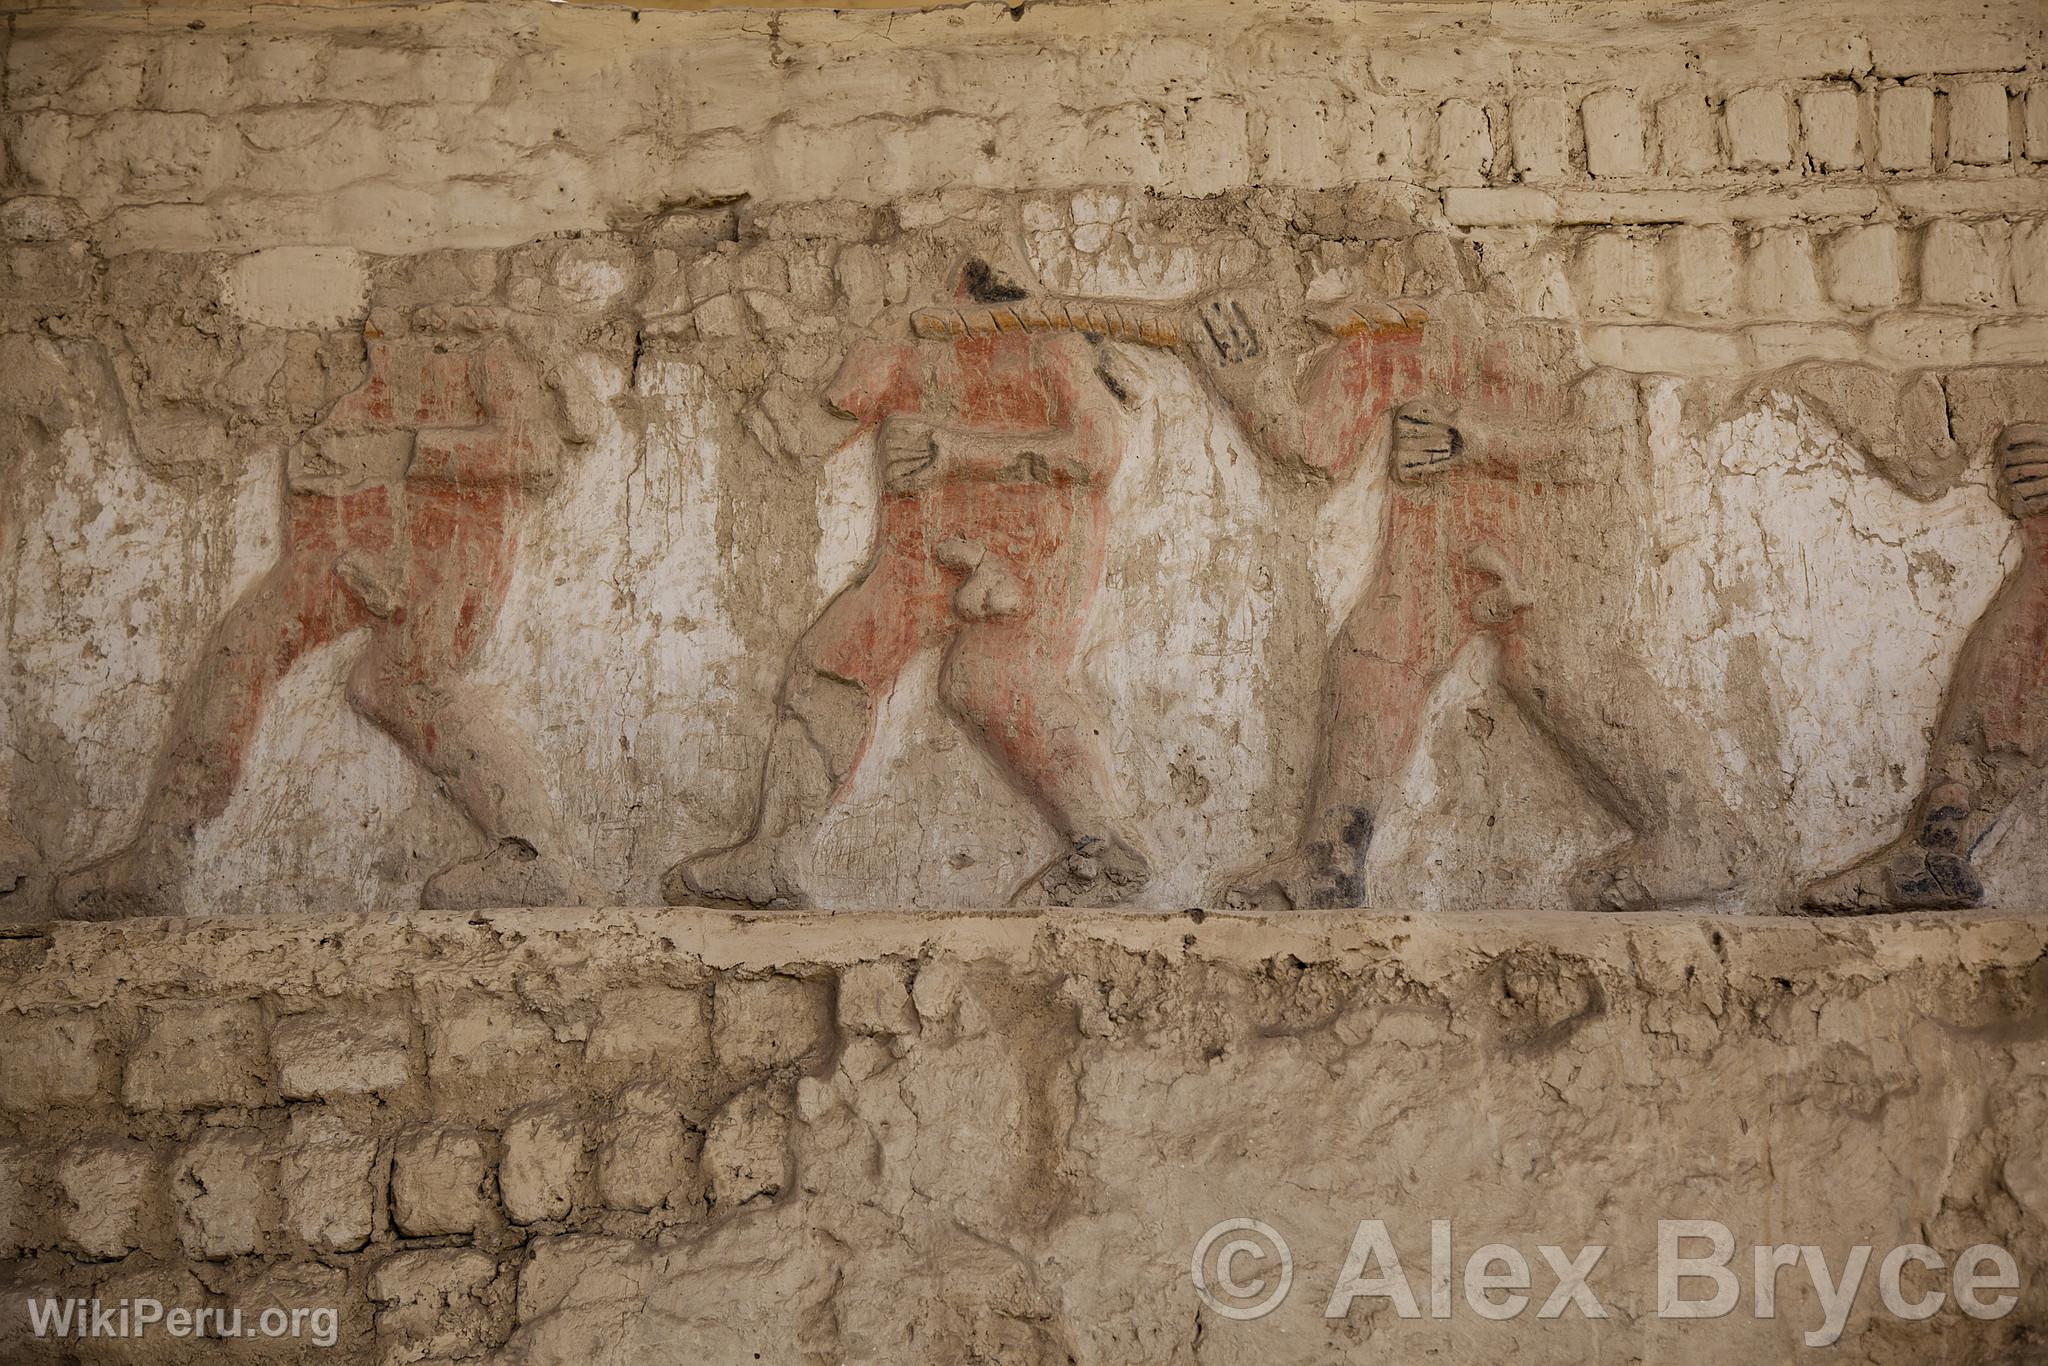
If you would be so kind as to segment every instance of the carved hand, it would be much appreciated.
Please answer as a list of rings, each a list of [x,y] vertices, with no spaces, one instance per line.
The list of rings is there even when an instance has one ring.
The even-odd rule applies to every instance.
[[[412,453],[412,433],[401,431],[351,432],[324,426],[314,428],[293,448],[287,465],[293,491],[337,496],[380,483],[394,483],[404,478]]]
[[[1462,452],[1464,443],[1455,425],[1456,409],[1446,398],[1434,395],[1411,401],[1399,409],[1394,417],[1393,454],[1396,476],[1406,481],[1416,481],[1438,473],[1452,465]]]
[[[939,470],[938,450],[931,424],[920,419],[892,416],[881,424],[877,438],[881,456],[884,488],[891,493],[909,492],[929,485],[936,480]]]
[[[2016,423],[2003,428],[1995,443],[2000,481],[2007,493],[2014,514],[2023,520],[2048,514],[2048,423]]]

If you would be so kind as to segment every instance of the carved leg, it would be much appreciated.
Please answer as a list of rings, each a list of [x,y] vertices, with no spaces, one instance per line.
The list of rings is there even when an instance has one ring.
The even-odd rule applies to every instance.
[[[1151,879],[1152,859],[1128,819],[1127,809],[1112,774],[1099,706],[1075,689],[1067,676],[1072,657],[1072,640],[1085,622],[1072,620],[1043,624],[1023,616],[973,625],[964,631],[943,665],[939,689],[947,706],[999,762],[1068,846],[1013,895],[1011,903],[1109,907],[1140,893]]]
[[[1986,892],[1976,865],[1987,841],[2017,797],[2048,774],[2048,653],[2040,644],[2048,634],[2048,558],[2036,549],[2008,581],[1974,628],[1960,656],[1933,749],[1925,792],[1898,840],[1857,863],[1804,889],[1801,901],[1807,909],[1826,914],[1852,914],[1898,909],[1962,909],[1982,905]]]
[[[1367,860],[1378,821],[1393,802],[1420,735],[1430,694],[1441,673],[1394,662],[1358,660],[1346,671],[1345,690],[1333,700],[1336,715],[1316,777],[1308,815],[1295,845],[1273,862],[1234,876],[1229,897],[1234,905],[1266,909],[1332,909],[1370,905]]]
[[[145,801],[138,835],[129,844],[58,881],[58,914],[81,919],[109,919],[178,913],[195,829],[223,812],[240,777],[246,752],[275,684],[305,652],[356,622],[326,562],[289,556],[248,589],[219,622],[176,700],[161,754]]]
[[[462,677],[421,670],[420,663],[393,633],[380,633],[353,669],[348,680],[348,698],[357,711],[389,734],[412,758],[441,781],[453,802],[492,843],[484,854],[454,863],[431,878],[422,893],[422,906],[447,909],[600,904],[603,894],[580,873],[571,857],[531,747],[500,710],[494,695]]]
[[[491,907],[600,904],[602,892],[578,869],[531,745],[503,714],[494,695],[464,676],[496,620],[509,574],[511,546],[487,515],[473,522],[448,520],[449,511],[429,502],[415,522],[416,554],[403,610],[380,622],[348,679],[348,697],[354,709],[389,734],[420,766],[440,780],[452,801],[492,844],[484,854],[453,863],[427,882],[421,903],[428,908],[482,909]]]
[[[784,683],[757,804],[747,835],[740,842],[687,858],[673,866],[664,877],[663,894],[669,905],[734,904],[760,907],[803,907],[808,901],[798,881],[802,849],[863,757],[871,736],[876,702],[934,629],[935,608],[915,598],[915,569],[890,555],[865,579],[836,598],[800,641]]]
[[[1347,621],[1330,656],[1322,715],[1323,747],[1314,776],[1307,816],[1296,844],[1272,862],[1231,875],[1226,885],[1229,904],[1248,909],[1324,909],[1369,905],[1366,867],[1375,827],[1392,802],[1421,735],[1430,694],[1455,659],[1464,639],[1439,634],[1430,600],[1430,582],[1410,563],[1382,573]]]
[[[874,702],[866,688],[822,673],[800,661],[785,682],[782,708],[771,737],[755,814],[747,836],[737,843],[696,855],[674,865],[664,877],[663,896],[670,905],[719,904],[796,908],[809,904],[799,882],[801,847],[828,812],[839,789],[850,778],[873,724]]]
[[[1623,654],[1589,662],[1550,661],[1525,646],[1510,651],[1503,684],[1530,720],[1558,746],[1582,780],[1610,812],[1633,829],[1634,837],[1618,849],[1589,861],[1572,876],[1571,904],[1579,910],[1642,910],[1698,904],[1734,890],[1753,860],[1753,846],[1737,814],[1720,799],[1711,781],[1715,766],[1713,741],[1704,727],[1680,710],[1640,662]]]

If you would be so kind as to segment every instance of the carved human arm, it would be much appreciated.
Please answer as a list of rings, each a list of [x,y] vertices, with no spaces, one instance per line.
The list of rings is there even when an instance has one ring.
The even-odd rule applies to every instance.
[[[1071,429],[1050,428],[1026,434],[993,433],[966,428],[938,426],[913,418],[893,418],[883,422],[881,438],[886,483],[891,491],[902,491],[941,481],[1083,484],[1096,478],[1098,462],[1090,458],[1093,450]]]
[[[878,438],[886,488],[896,493],[940,482],[977,482],[1085,484],[1107,475],[1117,459],[1120,411],[1116,384],[1106,373],[1106,360],[1096,345],[1077,337],[1044,339],[1038,358],[1056,400],[1053,421],[1035,430],[1004,430],[958,423],[935,422],[912,415],[893,415],[882,422]]]
[[[1595,370],[1582,376],[1568,388],[1562,413],[1516,413],[1456,402],[1442,392],[1432,392],[1395,410],[1391,463],[1396,477],[1408,482],[1422,481],[1453,468],[1476,468],[1502,477],[1527,476],[1563,478],[1582,462],[1587,451],[1601,443],[1603,435],[1626,427],[1635,420],[1635,386],[1617,372]]]
[[[1031,299],[997,304],[927,308],[912,315],[912,332],[920,338],[942,340],[1009,333],[1067,333],[1079,337],[1170,351],[1178,356],[1228,412],[1260,453],[1279,461],[1301,462],[1321,469],[1351,465],[1314,438],[1320,430],[1304,411],[1304,393],[1312,388],[1323,345],[1315,330],[1321,320],[1302,319],[1294,308],[1267,296],[1233,292],[1186,304],[1164,305],[1076,299]],[[1387,321],[1369,309],[1343,315],[1351,323]]]
[[[1926,372],[1897,373],[1864,364],[1841,362],[1811,362],[1784,369],[1744,391],[1752,395],[1768,390],[1790,393],[1812,407],[1867,457],[1873,467],[1910,496],[1924,501],[1938,497],[1954,486],[1969,457],[1969,451],[1953,438],[1948,398],[1939,376]]]
[[[1435,394],[1405,404],[1395,413],[1392,449],[1395,476],[1409,482],[1426,479],[1456,467],[1474,467],[1502,472],[1541,472],[1570,457],[1587,440],[1588,426],[1573,418],[1554,420],[1490,412],[1455,405],[1442,395]]]
[[[550,483],[559,469],[562,442],[551,421],[543,377],[509,338],[498,337],[483,345],[471,362],[472,381],[486,419],[481,425],[460,427],[428,427],[417,430],[407,477],[413,480],[450,483],[474,487],[513,485],[534,489]]]

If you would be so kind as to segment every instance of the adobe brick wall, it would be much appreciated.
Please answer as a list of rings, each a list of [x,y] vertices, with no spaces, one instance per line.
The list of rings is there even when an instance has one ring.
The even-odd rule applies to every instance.
[[[2026,1362],[2047,1330],[2048,1182],[2037,1137],[2048,1116],[2048,920],[2013,917],[1880,918],[1849,924],[1681,917],[924,915],[742,918],[688,911],[529,912],[53,926],[0,943],[0,1045],[5,1047],[5,1358],[11,1362],[219,1360],[219,1346],[24,1343],[22,1295],[153,1296],[167,1304],[336,1307],[339,1345],[243,1344],[226,1359],[314,1361],[729,1361],[1326,1362],[1351,1351],[1583,1361],[1620,1349],[1641,1361],[1794,1359],[1822,1315],[1799,1276],[1785,1272],[1777,1318],[1754,1317],[1750,1244],[1819,1243],[1838,1270],[1850,1244],[2005,1245],[2024,1268],[2020,1304],[2002,1318],[1893,1319],[1866,1282],[1836,1354],[1853,1362]],[[1487,1319],[1403,1320],[1368,1299],[1334,1322],[1321,1317],[1357,1220],[1384,1218],[1403,1257],[1426,1267],[1430,1218],[1452,1219],[1458,1265],[1484,1241],[1517,1244],[1549,1292],[1536,1244],[1612,1244],[1591,1285],[1612,1318]],[[1204,1228],[1227,1217],[1258,1217],[1290,1240],[1298,1287],[1275,1316],[1238,1324],[1197,1309],[1187,1259]],[[1742,1305],[1725,1320],[1655,1317],[1656,1220],[1716,1218],[1741,1241]]]

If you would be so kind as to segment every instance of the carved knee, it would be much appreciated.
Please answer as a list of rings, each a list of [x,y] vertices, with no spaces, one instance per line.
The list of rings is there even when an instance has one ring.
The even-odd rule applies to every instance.
[[[409,686],[395,661],[373,646],[351,669],[345,684],[345,695],[352,708],[360,715],[390,732],[403,733],[417,729],[424,708],[416,687]]]
[[[959,653],[949,660],[939,680],[939,694],[944,705],[961,720],[978,725],[986,719],[1000,718],[1016,690],[1007,684],[1003,676],[1007,669],[1003,664],[986,656]]]

